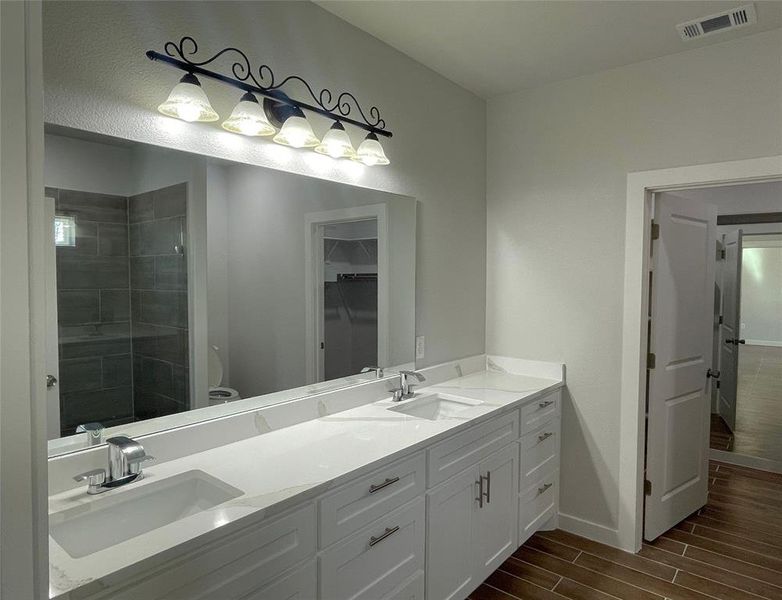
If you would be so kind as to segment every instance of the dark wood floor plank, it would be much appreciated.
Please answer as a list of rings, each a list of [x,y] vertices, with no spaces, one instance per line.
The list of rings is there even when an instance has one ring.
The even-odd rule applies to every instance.
[[[662,600],[663,596],[641,589],[627,583],[612,578],[563,560],[549,554],[524,546],[515,553],[521,560],[563,576],[585,586],[599,590],[622,600]]]
[[[772,584],[779,588],[780,597],[782,597],[782,572],[772,570],[747,563],[719,554],[693,546],[687,546],[684,556],[690,558],[742,575]]]
[[[772,598],[778,600],[782,597],[778,595],[779,590],[775,587],[762,581],[741,575],[726,569],[721,568],[686,557],[664,551],[649,545],[644,544],[640,553],[644,557],[664,563],[690,573],[755,594],[764,598]]]
[[[660,537],[651,542],[645,542],[645,544],[669,552],[680,555],[683,555],[686,545],[664,537]]]
[[[591,555],[583,552],[574,563],[586,568],[654,593],[672,600],[711,600],[708,596],[699,592],[679,586],[669,581],[663,580],[612,562]]]
[[[551,554],[569,562],[573,562],[580,553],[580,550],[564,545],[550,539],[539,536],[534,536],[526,543],[529,547]]]
[[[697,526],[700,525],[731,534],[762,542],[770,545],[782,547],[782,535],[776,535],[772,532],[746,524],[740,525],[716,519],[710,516],[698,515],[689,519]]]
[[[674,581],[678,585],[698,591],[721,600],[758,600],[762,597],[706,578],[683,571],[678,571]]]
[[[616,596],[611,596],[593,588],[588,587],[564,577],[556,587],[554,591],[571,600],[616,600]]]
[[[667,537],[688,545],[704,549],[745,562],[767,568],[775,571],[782,572],[782,562],[777,551],[771,554],[763,554],[756,551],[757,547],[753,550],[716,540],[709,537],[686,533],[678,530],[671,530],[663,535]]]
[[[693,534],[736,546],[742,548],[770,556],[782,556],[782,546],[778,543],[771,544],[763,542],[756,538],[746,537],[698,524],[693,524],[694,528],[692,532]]]
[[[517,577],[544,588],[551,590],[558,584],[561,578],[560,576],[527,563],[521,561],[511,557],[502,564],[499,569]]]
[[[743,527],[765,531],[775,536],[782,537],[782,528],[769,523],[763,520],[748,516],[745,511],[727,506],[718,507],[714,506],[707,506],[702,509],[700,514],[716,520]]]
[[[676,573],[676,569],[615,548],[559,530],[547,532],[542,532],[535,536],[552,540],[590,554],[668,581],[672,581]]]
[[[776,473],[754,469],[746,467],[742,467],[717,461],[710,461],[715,465],[719,467],[717,472],[725,473],[729,473],[734,476],[749,479],[756,479],[762,481],[773,482],[782,485],[782,473]]]
[[[528,581],[521,579],[501,570],[497,570],[488,577],[485,583],[514,597],[526,600],[564,600],[560,594],[551,591],[538,586]]]
[[[491,587],[485,584],[481,584],[478,588],[469,595],[468,600],[519,600],[516,598],[506,593]]]

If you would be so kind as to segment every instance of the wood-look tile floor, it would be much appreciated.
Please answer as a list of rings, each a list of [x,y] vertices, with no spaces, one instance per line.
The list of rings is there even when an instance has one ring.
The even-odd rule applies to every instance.
[[[782,600],[782,475],[713,462],[710,467],[710,491],[707,505],[634,555],[559,530],[536,534],[470,595],[470,600],[715,600]]]

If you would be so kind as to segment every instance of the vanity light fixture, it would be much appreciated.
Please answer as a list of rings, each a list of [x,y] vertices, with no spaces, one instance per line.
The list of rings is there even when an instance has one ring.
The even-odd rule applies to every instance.
[[[270,123],[263,109],[254,94],[250,92],[245,92],[229,118],[222,123],[222,127],[228,131],[248,136],[267,136],[274,135],[277,131],[275,127]]]
[[[212,107],[198,79],[191,73],[186,73],[174,87],[165,102],[158,106],[158,110],[163,114],[190,122],[207,122],[216,121],[219,117]]]
[[[340,121],[336,121],[325,135],[321,143],[314,148],[315,152],[327,155],[333,158],[356,158],[356,152],[348,135],[344,126]]]
[[[326,87],[316,93],[307,81],[297,75],[289,75],[278,82],[270,66],[263,64],[255,70],[246,55],[238,48],[226,47],[205,60],[195,59],[199,47],[193,37],[185,36],[177,43],[170,41],[164,45],[165,54],[150,50],[145,53],[150,60],[162,62],[186,73],[159,110],[164,114],[188,121],[213,121],[220,118],[211,106],[196,76],[209,78],[245,92],[240,101],[222,127],[229,131],[251,136],[271,136],[280,128],[272,141],[297,148],[314,148],[316,152],[336,158],[351,158],[367,165],[385,165],[390,163],[377,137],[392,137],[377,107],[373,106],[365,113],[355,96],[349,92],[334,94]],[[334,123],[321,143],[314,133],[304,112],[311,112],[331,119]],[[281,88],[292,82],[296,82],[305,89],[311,99],[309,103],[291,98]],[[369,132],[356,153],[345,128],[345,123]],[[204,68],[225,55],[231,56],[230,75]],[[263,105],[259,104],[256,96],[264,96]]]
[[[368,166],[378,166],[391,164],[389,160],[386,156],[381,144],[379,142],[377,136],[373,133],[369,133],[364,140],[359,146],[355,160],[356,160]]]

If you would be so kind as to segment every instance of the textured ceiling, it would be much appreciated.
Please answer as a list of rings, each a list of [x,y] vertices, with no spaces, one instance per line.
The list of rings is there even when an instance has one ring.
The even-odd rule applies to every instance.
[[[644,0],[572,1],[498,1],[488,0],[444,1],[422,0],[405,1],[393,0],[315,0],[320,6],[390,45],[463,87],[486,98],[555,81],[583,75],[782,27],[782,1],[755,1],[758,24],[688,42],[682,41],[675,28],[676,24],[746,4],[740,1],[705,0],[651,1]]]

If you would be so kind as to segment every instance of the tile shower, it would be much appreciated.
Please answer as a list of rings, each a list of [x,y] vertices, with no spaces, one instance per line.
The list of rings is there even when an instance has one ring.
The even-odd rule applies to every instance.
[[[186,244],[187,189],[184,183],[129,197],[48,188],[46,196],[54,198],[56,218],[70,220],[75,232],[73,238],[57,245],[57,295],[61,433],[70,436],[79,424],[96,421],[107,427],[182,411],[189,409],[188,314]]]

